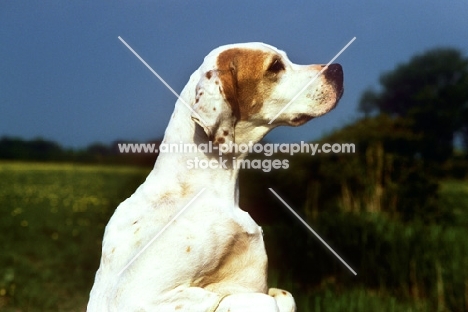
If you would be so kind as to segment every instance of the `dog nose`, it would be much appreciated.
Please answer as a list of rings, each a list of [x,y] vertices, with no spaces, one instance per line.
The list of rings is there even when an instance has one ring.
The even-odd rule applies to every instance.
[[[342,85],[343,77],[343,73],[342,66],[339,64],[330,64],[324,73],[325,76],[327,80],[332,81],[336,83],[341,82]]]
[[[330,64],[324,73],[326,80],[330,82],[335,88],[340,97],[342,97],[341,96],[343,92],[343,70],[341,65],[339,64]]]

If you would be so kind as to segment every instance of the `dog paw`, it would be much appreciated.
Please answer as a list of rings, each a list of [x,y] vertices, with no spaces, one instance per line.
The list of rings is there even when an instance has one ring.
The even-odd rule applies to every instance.
[[[278,306],[280,312],[294,312],[296,311],[296,307],[294,299],[291,293],[288,292],[284,290],[275,288],[270,288],[267,294],[274,298]]]

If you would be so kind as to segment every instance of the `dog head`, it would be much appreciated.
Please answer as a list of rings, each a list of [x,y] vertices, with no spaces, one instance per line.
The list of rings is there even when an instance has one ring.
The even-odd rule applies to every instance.
[[[279,125],[299,126],[316,117],[323,115],[335,107],[343,93],[343,73],[341,65],[337,64],[326,65],[298,65],[291,62],[283,51],[262,43],[246,43],[219,47],[211,52],[205,59],[199,70],[199,79],[196,89],[196,95],[192,108],[192,119],[203,128],[205,132],[212,141],[219,144],[228,142],[243,143],[260,140],[267,132]]]

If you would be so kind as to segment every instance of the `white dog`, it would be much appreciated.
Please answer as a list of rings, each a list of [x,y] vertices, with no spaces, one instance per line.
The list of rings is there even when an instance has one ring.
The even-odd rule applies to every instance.
[[[232,165],[232,158],[243,159],[247,154],[232,152],[219,156],[217,150],[190,149],[184,152],[160,153],[154,168],[145,181],[132,196],[120,204],[106,227],[102,249],[102,257],[88,305],[88,312],[119,311],[194,311],[241,312],[252,311],[296,311],[294,300],[289,292],[267,287],[267,259],[261,229],[250,216],[238,207],[238,168]],[[281,125],[298,126],[333,109],[343,93],[343,73],[340,65],[332,64],[319,76],[270,124],[270,120],[306,85],[323,69],[323,65],[302,66],[291,63],[284,52],[263,43],[246,43],[219,47],[208,55],[199,69],[194,72],[181,94],[166,131],[163,144],[181,146],[185,144],[209,145],[256,143],[275,127]],[[193,164],[205,164],[205,169],[197,168]]]

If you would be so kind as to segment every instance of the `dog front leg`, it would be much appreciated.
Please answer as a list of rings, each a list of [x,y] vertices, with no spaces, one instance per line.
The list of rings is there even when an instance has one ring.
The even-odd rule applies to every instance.
[[[284,290],[275,288],[270,288],[268,292],[269,296],[272,296],[275,300],[279,308],[279,312],[294,312],[296,311],[296,307],[294,299],[292,295],[288,292]]]
[[[226,297],[220,302],[219,306],[214,312],[284,312],[279,309],[277,303],[273,297],[266,294],[258,293],[239,293],[237,294],[233,294]]]

